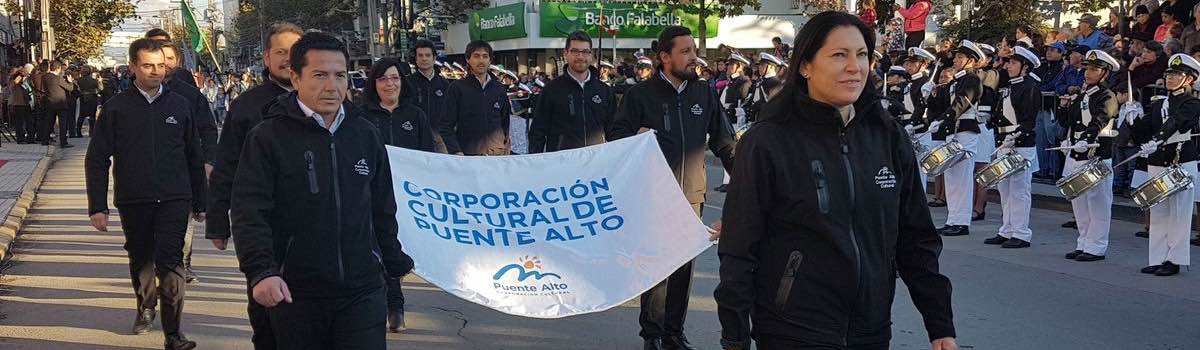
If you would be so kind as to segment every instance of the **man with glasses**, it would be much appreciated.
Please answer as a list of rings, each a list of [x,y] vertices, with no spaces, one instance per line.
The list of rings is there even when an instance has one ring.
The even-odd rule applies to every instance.
[[[600,79],[599,71],[591,65],[593,56],[592,43],[590,37],[582,31],[577,31],[569,35],[565,50],[568,63],[566,73],[552,80],[542,91],[537,104],[529,134],[529,153],[539,153],[578,148],[606,142],[605,133],[611,126],[612,114],[615,110],[615,100],[611,87]]]

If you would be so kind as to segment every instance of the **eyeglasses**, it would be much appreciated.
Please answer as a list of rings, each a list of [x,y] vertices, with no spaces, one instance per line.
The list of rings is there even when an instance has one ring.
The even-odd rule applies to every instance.
[[[1182,78],[1185,74],[1184,72],[1178,71],[1168,71],[1164,72],[1163,76],[1167,78]]]
[[[594,52],[593,51],[589,49],[570,49],[566,51],[570,54],[577,55],[590,55]]]
[[[382,76],[376,79],[377,82],[382,82],[389,81],[393,83],[398,83],[403,79],[399,76],[398,75],[394,76]]]

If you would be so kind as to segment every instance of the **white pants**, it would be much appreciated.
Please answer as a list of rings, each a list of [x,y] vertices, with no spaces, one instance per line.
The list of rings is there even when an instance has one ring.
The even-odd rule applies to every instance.
[[[1016,173],[996,184],[1001,197],[1002,217],[1002,223],[997,234],[1006,238],[1015,238],[1030,242],[1032,234],[1029,224],[1031,205],[1031,190],[1032,170],[1038,169],[1036,164],[1032,164],[1029,168]],[[1026,159],[1035,159],[1036,149],[1032,147],[1016,148],[1017,153]]]
[[[1093,255],[1102,256],[1106,254],[1108,244],[1111,221],[1111,209],[1113,198],[1112,190],[1113,182],[1112,176],[1108,176],[1090,190],[1071,201],[1073,213],[1075,217],[1079,233],[1076,249]],[[1071,174],[1077,168],[1087,163],[1087,161],[1079,161],[1067,156],[1064,168],[1064,174]],[[1102,160],[1106,164],[1111,165],[1111,160]]]
[[[1149,265],[1158,265],[1166,261],[1181,265],[1190,265],[1190,250],[1189,239],[1193,209],[1193,197],[1194,189],[1185,189],[1168,198],[1161,203],[1151,208],[1150,213]],[[1194,181],[1200,180],[1196,173],[1196,161],[1180,164],[1187,171]],[[1148,170],[1151,177],[1156,176],[1168,168],[1150,165]]]
[[[975,163],[971,155],[964,160],[943,172],[947,201],[948,212],[946,225],[959,225],[970,226],[973,212],[973,196],[975,188],[974,173]],[[960,143],[964,149],[973,152],[977,150],[979,139],[979,134],[968,132],[959,132],[954,135],[954,139]]]
[[[722,185],[727,185],[729,184],[731,179],[730,175],[726,170],[724,173]]]

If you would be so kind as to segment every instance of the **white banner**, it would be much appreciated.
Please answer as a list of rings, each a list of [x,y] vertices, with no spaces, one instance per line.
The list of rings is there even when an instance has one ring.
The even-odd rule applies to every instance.
[[[558,318],[606,310],[640,295],[712,245],[703,224],[686,201],[651,132],[634,137],[581,149],[544,154],[498,157],[460,157],[388,147],[398,209],[399,239],[415,263],[415,272],[429,282],[461,298],[510,314],[538,318]]]

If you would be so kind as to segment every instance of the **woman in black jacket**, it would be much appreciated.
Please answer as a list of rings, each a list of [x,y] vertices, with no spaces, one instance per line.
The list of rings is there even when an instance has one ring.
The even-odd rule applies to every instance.
[[[410,70],[408,66],[394,58],[382,58],[371,67],[363,95],[363,102],[358,108],[360,114],[379,128],[382,138],[387,145],[410,149],[430,152],[434,152],[433,129],[425,113],[418,107],[411,103],[411,99],[401,98],[404,94],[403,83]]]
[[[933,350],[957,349],[951,309],[951,283],[939,270],[938,257],[942,247],[925,202],[913,148],[906,132],[880,104],[880,97],[866,91],[874,36],[856,16],[828,11],[814,16],[797,35],[786,85],[763,111],[763,119],[749,130],[739,142],[723,218],[725,230],[719,243],[720,283],[715,292],[724,349],[749,349],[752,337],[760,349],[888,349],[891,335],[891,313],[897,274],[903,278],[924,321]]]
[[[381,138],[386,145],[429,152],[434,152],[433,130],[426,115],[420,108],[411,103],[412,99],[403,99],[403,84],[410,67],[394,58],[379,59],[371,68],[363,96],[363,104],[357,108],[361,116],[372,123],[379,129]],[[399,332],[406,329],[404,319],[404,298],[401,288],[401,278],[392,278],[386,277],[388,313],[388,327],[391,332]],[[405,261],[412,261],[406,254]]]

